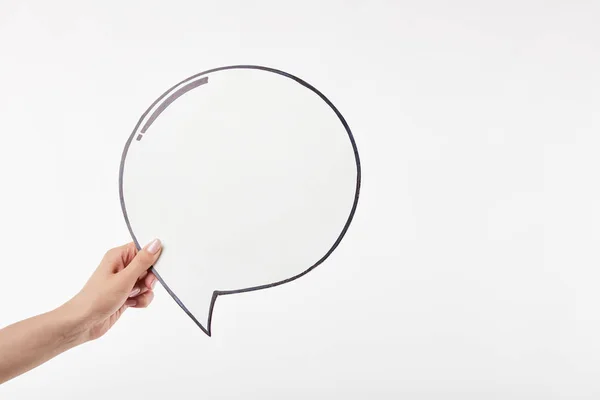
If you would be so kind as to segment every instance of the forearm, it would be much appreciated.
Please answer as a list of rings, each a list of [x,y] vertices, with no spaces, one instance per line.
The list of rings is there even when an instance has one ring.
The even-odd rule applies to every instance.
[[[14,324],[0,330],[0,384],[38,366],[61,353],[86,341],[83,319],[77,315],[68,303],[57,309]]]

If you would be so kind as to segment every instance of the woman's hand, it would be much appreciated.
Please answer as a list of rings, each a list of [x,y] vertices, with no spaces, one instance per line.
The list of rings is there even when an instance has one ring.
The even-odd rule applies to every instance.
[[[152,290],[157,280],[154,274],[147,271],[159,258],[162,248],[160,240],[155,239],[139,252],[133,242],[129,244],[109,250],[105,255],[99,266],[81,291],[71,300],[63,306],[66,311],[78,316],[82,322],[81,331],[83,341],[96,339],[105,334],[116,322],[128,307],[145,308],[152,302],[154,295]]]
[[[108,331],[125,311],[129,307],[143,308],[148,306],[154,297],[152,289],[157,278],[147,270],[157,261],[162,249],[161,242],[156,239],[139,252],[132,243],[108,251],[98,267],[82,290],[73,298],[59,308],[14,324],[0,330],[0,384],[37,366],[65,351],[82,343],[98,338]]]

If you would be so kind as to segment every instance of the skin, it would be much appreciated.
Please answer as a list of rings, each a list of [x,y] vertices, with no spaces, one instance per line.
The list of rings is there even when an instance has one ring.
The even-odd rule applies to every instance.
[[[105,255],[100,264],[81,291],[69,301],[56,309],[14,324],[0,330],[0,384],[5,382],[38,366],[67,350],[84,343],[100,338],[115,324],[128,308],[146,308],[152,301],[154,296],[153,289],[157,278],[148,270],[159,258],[162,248],[160,240],[154,240],[138,252],[133,242],[110,250]]]

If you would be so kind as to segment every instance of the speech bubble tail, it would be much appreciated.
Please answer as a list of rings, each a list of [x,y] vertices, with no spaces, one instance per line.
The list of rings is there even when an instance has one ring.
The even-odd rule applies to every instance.
[[[203,296],[207,301],[199,303],[193,308],[193,312],[189,310],[181,300],[173,293],[172,296],[177,303],[205,334],[210,337],[212,336],[212,331],[211,326],[213,309],[217,296],[217,292],[210,292],[208,296]]]
[[[195,307],[193,313],[173,291],[161,276],[159,272],[153,266],[152,270],[156,277],[167,292],[180,307],[207,336],[211,337],[212,335],[211,329],[212,313],[217,296],[217,291],[208,291],[202,298],[209,299]]]
[[[211,337],[212,335],[211,331],[210,318],[205,322],[204,323],[197,319],[183,304],[178,299],[174,298],[175,300],[186,313],[194,322],[207,336]]]
[[[212,336],[212,328],[211,324],[214,305],[217,297],[217,292],[211,291],[202,297],[208,300],[202,302],[198,304],[198,308],[194,309],[194,314],[193,318],[198,326],[210,337]]]
[[[196,302],[193,306],[192,318],[197,325],[210,337],[212,336],[212,331],[211,327],[213,308],[217,297],[217,293],[213,290],[205,292],[203,296],[198,297],[205,300],[200,302]]]
[[[205,334],[210,337],[212,336],[211,327],[211,319],[212,315],[209,314],[209,316],[205,322],[201,322],[191,313],[186,309],[182,307],[186,312],[188,315]]]

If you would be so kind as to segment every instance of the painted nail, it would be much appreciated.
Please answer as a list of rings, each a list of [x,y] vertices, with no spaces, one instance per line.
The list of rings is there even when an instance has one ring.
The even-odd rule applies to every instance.
[[[155,239],[147,245],[145,249],[150,253],[152,254],[156,254],[159,250],[161,247],[161,242],[159,239]]]
[[[136,288],[132,290],[129,295],[130,298],[135,296],[140,293],[141,289],[140,288]]]

